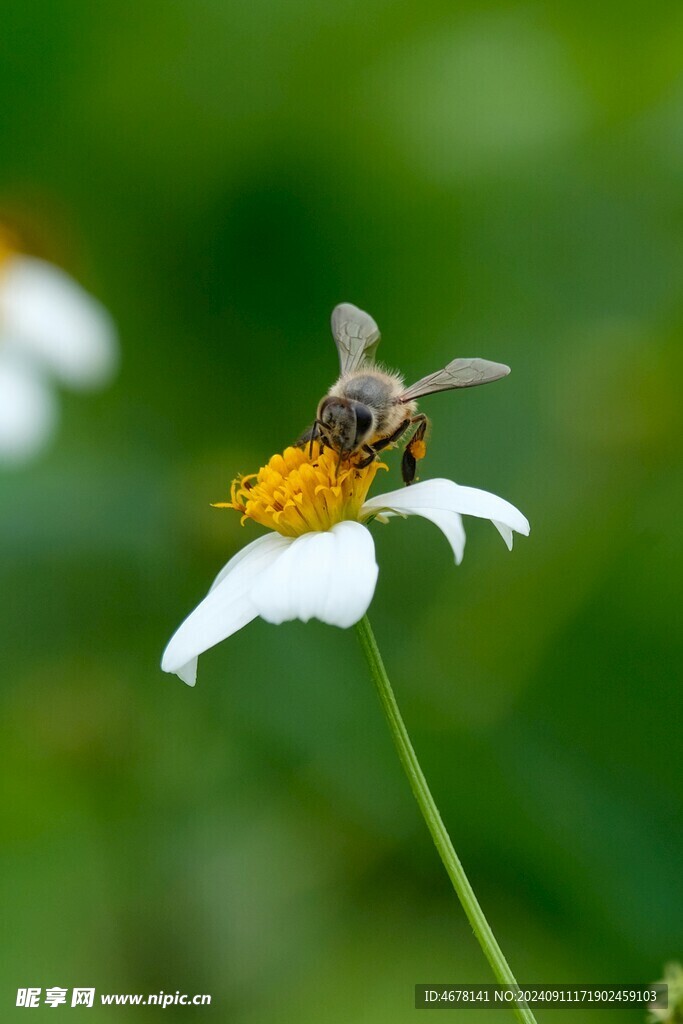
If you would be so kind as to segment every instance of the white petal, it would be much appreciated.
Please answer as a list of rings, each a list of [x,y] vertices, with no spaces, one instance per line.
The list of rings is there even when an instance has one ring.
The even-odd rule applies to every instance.
[[[101,383],[111,376],[117,361],[117,344],[113,323],[105,308],[62,270],[42,260],[24,256],[14,256],[4,265],[0,281],[0,321],[9,343],[41,362],[65,382],[75,387],[84,387]]]
[[[2,338],[0,338],[0,462],[17,463],[31,458],[47,443],[55,428],[57,417],[57,404],[53,394],[40,374],[27,365],[2,352]]]
[[[405,515],[415,514],[424,515],[429,511],[452,512],[489,519],[494,522],[508,544],[509,534],[503,532],[502,527],[528,536],[530,528],[528,521],[518,509],[506,500],[486,491],[460,485],[445,479],[436,479],[418,483],[406,488],[374,497],[363,505],[362,514],[367,515],[382,509],[390,509]]]
[[[505,524],[495,520],[492,520],[493,524],[500,534],[509,550],[511,551],[513,546],[513,530]]]
[[[356,522],[346,521],[335,525],[330,531],[306,534],[300,537],[261,575],[250,596],[260,615],[272,624],[297,619],[305,621],[314,618],[346,629],[365,615],[373,596],[378,574],[373,541],[367,528]]]
[[[437,509],[429,509],[425,508],[419,510],[417,514],[433,523],[443,532],[450,544],[457,564],[461,564],[464,554],[466,537],[462,519],[458,513]]]
[[[409,514],[415,514],[429,520],[443,532],[450,544],[457,564],[461,564],[464,554],[466,536],[462,519],[458,513],[440,509],[420,508]],[[375,515],[376,520],[382,523],[387,523],[394,516],[408,517],[406,513],[390,509],[384,509]]]
[[[198,657],[195,657],[179,668],[175,670],[175,674],[184,682],[189,686],[194,687],[196,683],[198,664]]]
[[[252,542],[235,555],[219,573],[208,594],[183,622],[171,639],[164,653],[161,666],[164,671],[176,673],[191,686],[196,678],[196,660],[199,655],[241,628],[257,616],[258,612],[249,597],[250,591],[261,573],[294,542],[290,539],[271,533]]]

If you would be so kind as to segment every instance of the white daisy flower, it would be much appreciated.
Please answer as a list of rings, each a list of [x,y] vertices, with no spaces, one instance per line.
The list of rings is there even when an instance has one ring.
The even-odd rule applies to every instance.
[[[528,536],[530,524],[521,512],[505,500],[493,494],[444,479],[429,480],[365,500],[380,463],[375,462],[361,470],[349,463],[337,473],[338,456],[328,448],[321,452],[316,443],[310,455],[308,449],[290,448],[275,456],[257,473],[233,482],[231,502],[218,506],[232,508],[274,531],[248,544],[225,565],[207,595],[179,627],[163,653],[162,670],[176,674],[189,685],[196,683],[197,657],[259,616],[272,623],[315,618],[346,629],[362,619],[372,601],[378,575],[373,538],[366,524],[373,520],[386,523],[391,517],[417,515],[429,520],[441,529],[451,546],[457,564],[463,559],[465,540],[462,514],[491,520],[511,550],[514,531]]]
[[[662,1008],[650,1006],[648,1020],[654,1024],[675,1024],[683,1019],[683,966],[677,962],[670,962],[665,965],[664,976],[660,981],[653,983],[658,986],[667,986],[665,994],[668,994],[666,1007]]]
[[[0,462],[21,462],[33,456],[47,443],[55,428],[58,412],[53,385],[55,381],[74,389],[84,389],[101,385],[111,377],[117,363],[117,346],[114,326],[107,311],[66,273],[43,260],[21,254],[10,248],[0,231]]]

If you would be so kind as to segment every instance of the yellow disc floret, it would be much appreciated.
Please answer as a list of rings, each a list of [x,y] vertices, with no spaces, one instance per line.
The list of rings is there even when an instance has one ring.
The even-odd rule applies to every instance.
[[[329,448],[321,449],[316,441],[310,453],[308,443],[304,448],[289,447],[281,454],[276,454],[255,474],[240,477],[232,483],[230,503],[217,503],[217,507],[233,508],[242,514],[242,522],[251,519],[283,535],[293,537],[306,533],[326,531],[343,520],[359,520],[361,507],[378,469],[387,467],[375,461],[360,470],[351,460],[340,463],[338,454]]]

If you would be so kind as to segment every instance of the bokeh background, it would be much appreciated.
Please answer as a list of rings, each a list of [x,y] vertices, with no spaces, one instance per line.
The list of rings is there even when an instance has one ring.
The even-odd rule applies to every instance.
[[[38,461],[0,472],[0,554],[2,681],[2,1019],[14,1019],[17,986],[96,986],[99,992],[211,992],[212,1008],[167,1008],[165,1020],[353,1024],[412,1021],[415,982],[492,981],[412,801],[354,635],[318,624],[252,625],[203,658],[195,691],[159,670],[166,640],[229,556],[258,532],[209,502],[225,499],[231,477],[254,469],[303,429],[338,367],[327,321],[333,304],[346,299],[372,311],[383,331],[382,357],[414,379],[462,354],[511,363],[512,377],[491,387],[425,400],[435,428],[423,476],[445,476],[504,495],[529,515],[533,533],[509,554],[489,524],[471,521],[465,562],[457,570],[439,531],[417,519],[374,528],[382,572],[371,614],[409,728],[458,851],[516,973],[523,981],[652,981],[681,949],[680,718],[682,561],[681,360],[683,241],[683,11],[680,4],[471,2],[142,0],[104,5],[83,0],[2,2],[0,207],[36,252],[65,267],[110,308],[121,330],[122,370],[112,387],[96,395],[63,394],[61,430]],[[93,1009],[89,1019],[146,1017],[154,1011]],[[637,1011],[604,1012],[601,1021],[643,1020]]]

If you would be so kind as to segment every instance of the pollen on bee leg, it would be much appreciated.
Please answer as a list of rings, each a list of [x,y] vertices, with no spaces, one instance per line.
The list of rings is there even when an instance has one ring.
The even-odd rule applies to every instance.
[[[410,442],[408,447],[415,460],[418,461],[422,459],[426,456],[426,445],[423,439],[418,439]]]

